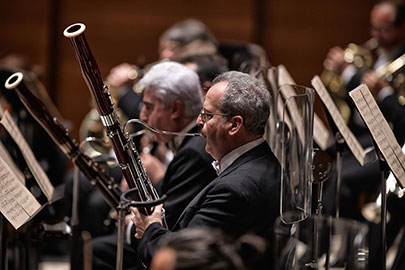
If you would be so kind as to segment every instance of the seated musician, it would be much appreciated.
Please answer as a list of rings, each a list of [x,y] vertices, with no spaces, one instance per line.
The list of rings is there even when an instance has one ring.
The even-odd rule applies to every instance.
[[[218,175],[204,190],[199,193],[185,209],[173,227],[168,228],[172,231],[177,231],[185,228],[201,226],[217,227],[236,237],[249,232],[256,233],[271,241],[272,227],[279,214],[280,186],[280,164],[263,138],[264,129],[270,112],[270,95],[263,82],[248,75],[237,71],[230,71],[218,76],[213,82],[213,86],[209,89],[197,122],[202,128],[201,132],[206,139],[206,151],[216,160],[215,164]],[[159,239],[171,231],[162,227],[161,206],[157,206],[151,216],[143,216],[136,208],[130,208],[134,215],[133,220],[136,225],[136,238],[141,238],[138,250],[138,256],[145,264],[149,264],[151,257],[158,246]]]
[[[153,66],[145,75],[139,83],[144,91],[143,99],[144,105],[141,111],[141,120],[145,121],[151,127],[167,131],[199,133],[200,129],[195,122],[202,105],[202,95],[197,74],[182,64],[171,62],[163,62]],[[166,194],[168,198],[164,204],[166,212],[166,222],[171,229],[185,207],[216,175],[215,171],[211,164],[213,160],[205,151],[205,139],[201,136],[191,137],[155,134],[156,140],[167,143],[175,154],[165,171],[160,162],[157,158],[149,154],[141,153],[142,164],[153,180],[159,180],[159,175],[163,175],[163,179],[157,181],[156,188],[160,195]],[[117,234],[97,238],[93,242],[93,269],[115,269]],[[123,269],[136,265],[135,251],[126,243],[124,251]],[[163,174],[157,172],[163,170]]]
[[[375,57],[371,69],[365,72],[357,70],[353,64],[348,64],[344,58],[344,50],[339,47],[335,47],[330,50],[324,62],[324,67],[335,72],[341,76],[347,91],[354,89],[361,83],[365,83],[373,94],[384,116],[391,124],[398,143],[402,146],[405,140],[405,126],[404,122],[405,108],[398,94],[403,85],[395,86],[387,81],[384,76],[378,76],[376,72],[378,68],[395,60],[405,53],[405,5],[396,3],[392,1],[381,1],[374,6],[370,14],[371,36],[378,42],[375,51]],[[381,171],[378,161],[361,167],[350,153],[346,151],[343,156],[342,163],[342,188],[340,210],[341,216],[366,221],[361,214],[361,210],[367,202],[374,201],[380,191]],[[352,115],[348,125],[364,147],[373,145],[370,134],[356,111],[352,110]],[[374,260],[381,260],[381,251],[372,251],[380,246],[379,225],[370,224],[370,269],[379,268],[381,264]],[[388,224],[387,235],[387,245],[390,246],[400,228],[405,224],[402,217],[393,217]],[[403,202],[391,203],[388,197],[388,208],[392,207],[391,212],[398,212],[397,208],[402,206]],[[334,183],[327,188],[324,197],[334,198]],[[353,201],[357,201],[357,207],[353,207]]]

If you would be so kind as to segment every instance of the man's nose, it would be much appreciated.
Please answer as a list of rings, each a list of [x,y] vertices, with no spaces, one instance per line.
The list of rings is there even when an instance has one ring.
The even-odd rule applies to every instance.
[[[197,118],[196,123],[198,126],[202,128],[204,124],[203,120],[202,119],[200,113]]]

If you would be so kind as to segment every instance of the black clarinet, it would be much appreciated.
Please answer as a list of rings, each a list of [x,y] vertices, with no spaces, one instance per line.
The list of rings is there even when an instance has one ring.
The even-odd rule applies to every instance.
[[[71,137],[68,132],[59,121],[56,117],[52,117],[44,103],[30,91],[23,81],[23,74],[20,72],[16,72],[7,79],[5,86],[8,89],[15,89],[19,98],[24,105],[33,117],[45,130],[59,147],[81,171],[91,183],[94,186],[99,190],[108,204],[114,209],[118,207],[120,202],[121,191],[118,184],[112,178],[107,176],[104,169],[101,168],[98,163],[94,162],[90,157],[83,153],[77,143]]]
[[[76,23],[66,28],[64,32],[64,36],[69,38],[80,66],[81,72],[95,102],[97,110],[100,116],[101,120],[107,131],[107,136],[112,140],[113,148],[126,181],[131,189],[138,190],[132,194],[133,199],[139,203],[140,209],[144,214],[150,214],[154,205],[161,204],[164,200],[164,195],[161,199],[153,186],[141,162],[140,158],[133,141],[123,130],[121,126],[108,88],[103,82],[99,68],[92,54],[84,34],[85,29],[85,25],[81,23]]]

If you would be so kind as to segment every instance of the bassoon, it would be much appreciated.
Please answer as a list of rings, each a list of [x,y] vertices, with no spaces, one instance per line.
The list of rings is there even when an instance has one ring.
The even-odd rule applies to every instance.
[[[100,191],[105,200],[113,209],[117,208],[120,202],[121,191],[118,184],[114,180],[113,178],[107,176],[104,169],[100,167],[98,163],[93,161],[91,158],[84,154],[78,145],[63,126],[57,118],[52,116],[43,102],[37,97],[36,97],[23,81],[24,75],[20,72],[16,72],[7,79],[5,86],[8,89],[15,89],[19,98],[24,105],[33,117],[45,130],[59,147],[71,160],[75,164],[91,183],[94,186]]]
[[[86,28],[84,24],[80,23],[69,25],[64,31],[64,36],[69,38],[77,59],[84,79],[96,104],[96,108],[100,116],[101,120],[107,131],[107,136],[111,139],[114,151],[125,179],[131,189],[138,190],[132,194],[134,200],[141,203],[145,207],[138,209],[145,214],[151,214],[153,206],[162,202],[165,196],[164,195],[161,199],[153,186],[142,164],[134,143],[127,133],[124,134],[109,91],[107,86],[103,82],[99,68],[92,54],[86,38],[84,32]]]

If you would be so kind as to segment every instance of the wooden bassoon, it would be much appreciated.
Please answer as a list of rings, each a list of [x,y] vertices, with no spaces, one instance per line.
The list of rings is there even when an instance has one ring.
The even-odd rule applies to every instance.
[[[64,36],[69,38],[80,66],[81,72],[86,83],[95,102],[97,110],[100,116],[101,120],[107,131],[107,136],[111,139],[114,151],[125,179],[131,189],[137,189],[137,192],[133,193],[133,200],[138,202],[145,207],[139,210],[145,214],[151,214],[153,205],[161,203],[164,199],[159,197],[158,193],[153,186],[142,164],[134,143],[127,133],[124,133],[122,128],[107,86],[103,82],[99,68],[92,54],[84,33],[86,26],[80,22],[67,27],[64,32]]]
[[[107,203],[114,209],[118,207],[120,200],[121,191],[118,184],[110,177],[106,173],[104,169],[100,167],[98,163],[94,162],[91,158],[84,154],[78,145],[59,121],[57,118],[52,116],[43,102],[37,97],[33,93],[26,85],[23,81],[24,75],[20,72],[16,72],[7,79],[5,86],[8,89],[15,89],[19,98],[24,105],[33,117],[45,130],[59,147],[79,169],[91,183],[94,186],[99,190]]]

